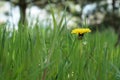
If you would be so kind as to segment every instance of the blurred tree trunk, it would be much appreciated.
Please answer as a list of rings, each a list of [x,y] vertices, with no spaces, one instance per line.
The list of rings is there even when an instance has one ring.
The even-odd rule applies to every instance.
[[[25,24],[26,20],[26,14],[27,2],[26,4],[25,0],[19,0],[18,5],[20,9],[20,17],[19,24]]]
[[[112,2],[113,14],[115,11],[115,4],[116,0],[112,0]]]
[[[26,21],[26,10],[28,3],[27,4],[26,0],[17,0],[19,1],[15,0],[14,1],[12,0],[0,0],[3,1],[7,1],[11,3],[16,6],[16,5],[19,6],[20,10],[20,17],[19,24],[24,24]],[[33,0],[33,1],[34,1],[35,0]],[[30,3],[30,2],[29,1],[29,3]]]
[[[112,0],[112,2],[113,14],[112,12],[113,16],[112,15],[113,19],[112,23],[118,22],[119,23],[120,19],[120,17],[119,16],[115,17],[116,16],[115,12],[116,6],[115,7],[116,0]],[[116,32],[118,33],[118,37],[117,41],[115,45],[116,47],[119,43],[120,45],[120,28],[119,24],[118,25],[114,25],[113,27],[114,27]],[[118,17],[119,19],[117,19]]]

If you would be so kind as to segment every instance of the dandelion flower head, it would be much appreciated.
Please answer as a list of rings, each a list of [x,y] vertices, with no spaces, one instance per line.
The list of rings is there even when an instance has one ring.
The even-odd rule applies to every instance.
[[[71,33],[74,34],[82,34],[87,33],[92,31],[88,28],[75,28],[77,29],[73,29]]]

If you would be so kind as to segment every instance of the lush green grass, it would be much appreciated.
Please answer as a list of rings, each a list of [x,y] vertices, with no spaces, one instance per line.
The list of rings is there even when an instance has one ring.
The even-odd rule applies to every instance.
[[[0,26],[0,80],[120,80],[120,70],[119,72],[120,66],[120,60],[119,55],[120,57],[120,51],[119,47],[115,48],[114,45],[116,41],[117,37],[115,33],[110,29],[106,30],[102,32],[89,33],[85,34],[84,39],[80,40],[78,40],[77,35],[71,34],[71,30],[66,29],[66,24],[62,25],[63,17],[59,23],[56,23],[56,21],[53,14],[54,29],[51,29],[49,25],[47,28],[40,27],[37,25],[33,28],[27,28],[27,26],[22,27],[17,31],[10,32],[6,30],[5,26]]]

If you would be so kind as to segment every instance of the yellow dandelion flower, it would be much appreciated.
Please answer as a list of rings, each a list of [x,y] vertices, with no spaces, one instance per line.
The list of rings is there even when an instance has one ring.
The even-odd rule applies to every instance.
[[[78,29],[73,29],[71,33],[76,34],[82,34],[87,33],[92,31],[88,28],[76,28]]]
[[[71,33],[74,34],[78,34],[78,39],[82,39],[84,35],[84,33],[87,33],[92,31],[88,28],[76,28],[78,29],[73,29]]]

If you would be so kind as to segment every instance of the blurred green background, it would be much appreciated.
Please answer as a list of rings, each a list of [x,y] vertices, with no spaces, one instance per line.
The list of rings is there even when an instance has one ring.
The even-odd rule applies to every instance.
[[[119,47],[120,39],[120,33],[119,20],[120,0],[1,0],[0,3],[0,80],[120,80],[120,60],[119,55],[120,57],[120,45]],[[93,32],[85,34],[83,40],[78,40],[78,35],[71,34],[71,30],[75,28],[80,28],[78,27],[86,28],[90,28]]]

